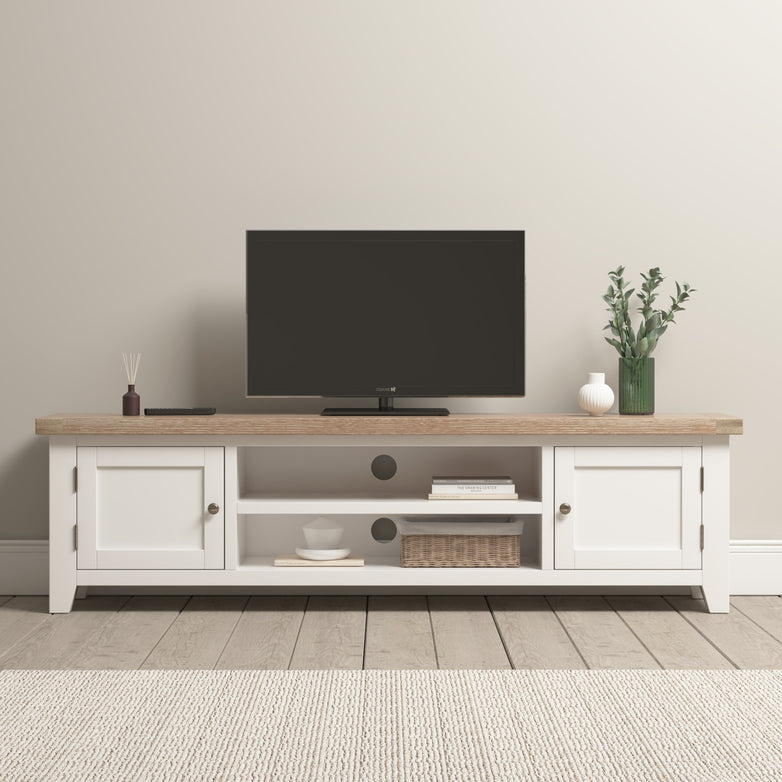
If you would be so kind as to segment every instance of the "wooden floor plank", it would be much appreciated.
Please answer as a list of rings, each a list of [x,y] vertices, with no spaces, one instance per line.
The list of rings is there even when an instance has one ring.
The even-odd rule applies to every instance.
[[[425,596],[371,596],[368,601],[365,658],[364,669],[409,670],[436,669],[437,665],[431,621]]]
[[[430,596],[428,600],[439,669],[509,669],[511,665],[504,648],[486,599],[482,596],[466,595],[451,595],[447,596]]]
[[[434,668],[524,668],[637,667],[694,668],[782,668],[782,599],[774,596],[735,596],[730,614],[707,614],[702,600],[673,597],[580,597],[490,596],[437,596],[311,597],[305,613],[306,597],[237,597],[195,597],[179,612],[186,598],[94,596],[76,602],[71,614],[49,615],[46,596],[11,597],[0,605],[0,668],[286,668]]]
[[[778,641],[782,642],[782,600],[779,596],[761,595],[752,596],[732,596],[731,605],[740,611],[761,627]]]
[[[187,601],[187,596],[148,596],[134,596],[102,626],[92,633],[78,661],[73,667],[77,669],[99,669],[134,670],[140,667],[177,618]]]
[[[605,600],[598,596],[552,596],[548,599],[570,637],[590,669],[655,669],[660,667],[657,662]]]
[[[290,665],[291,669],[321,670],[326,669],[361,669],[363,665],[366,612],[366,597],[355,595],[341,596],[313,596],[309,599],[296,646]]]
[[[307,596],[253,596],[245,608],[230,639],[216,665],[217,669],[254,669],[259,670],[288,669],[303,619]]]
[[[238,622],[248,598],[244,596],[227,595],[221,596],[193,596],[140,667],[144,669],[214,669]]]
[[[725,614],[713,614],[707,613],[704,600],[672,596],[667,599],[680,613],[689,622],[710,641],[736,666],[743,669],[773,669],[782,668],[782,644],[758,626],[740,610],[733,610]]]
[[[660,596],[612,596],[606,598],[608,603],[619,615],[664,669],[733,669],[733,664],[694,628],[667,602]]]
[[[0,665],[2,665],[2,659],[21,641],[43,624],[49,621],[51,616],[48,611],[48,596],[21,596],[10,599],[0,607]]]
[[[93,633],[109,621],[129,598],[125,596],[99,596],[86,599],[75,604],[72,613],[51,615],[34,630],[12,648],[0,661],[0,668],[9,669],[71,669],[78,664]]]
[[[587,666],[545,598],[541,596],[503,596],[488,596],[488,602],[513,667],[517,669],[583,669]]]

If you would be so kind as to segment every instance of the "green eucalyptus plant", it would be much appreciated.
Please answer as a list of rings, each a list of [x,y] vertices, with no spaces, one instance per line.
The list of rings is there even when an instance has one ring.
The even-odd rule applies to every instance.
[[[653,305],[658,296],[656,291],[665,278],[661,275],[659,267],[650,269],[647,275],[642,273],[643,282],[641,290],[636,295],[641,305],[637,309],[643,317],[636,333],[633,328],[629,310],[631,297],[636,290],[628,287],[624,279],[624,267],[620,266],[614,271],[608,273],[611,283],[602,298],[608,304],[609,321],[604,330],[609,329],[614,337],[605,337],[606,341],[617,349],[622,358],[639,358],[649,356],[656,347],[660,337],[674,320],[675,313],[685,310],[682,304],[686,302],[695,290],[686,283],[680,284],[676,282],[676,296],[670,296],[671,304],[667,309],[655,309]]]

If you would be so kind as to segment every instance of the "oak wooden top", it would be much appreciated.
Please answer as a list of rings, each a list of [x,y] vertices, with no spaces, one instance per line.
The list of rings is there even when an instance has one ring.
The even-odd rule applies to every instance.
[[[664,413],[647,416],[605,415],[597,418],[584,414],[539,414],[455,414],[441,417],[411,416],[370,417],[350,416],[320,416],[316,414],[217,414],[209,416],[148,416],[127,417],[116,414],[57,414],[37,418],[35,424],[36,435],[366,435],[679,435],[738,435],[743,433],[743,419],[721,414],[680,414]]]

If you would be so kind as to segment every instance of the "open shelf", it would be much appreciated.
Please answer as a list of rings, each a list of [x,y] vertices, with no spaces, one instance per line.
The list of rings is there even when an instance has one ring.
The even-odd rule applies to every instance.
[[[415,509],[396,511],[400,513],[432,513],[427,497],[431,489],[432,477],[437,475],[474,476],[508,475],[513,479],[517,492],[524,501],[538,503],[536,507],[521,504],[510,509],[514,513],[540,513],[541,487],[541,449],[536,447],[468,446],[457,448],[446,446],[397,446],[383,447],[360,445],[305,448],[295,446],[246,446],[237,448],[238,497],[240,513],[267,512],[259,501],[274,503],[284,498],[295,501],[395,501]],[[380,456],[390,457],[395,470],[389,479],[380,479],[372,473],[373,460]],[[383,512],[382,508],[375,506],[368,513]],[[479,511],[504,514],[507,510]],[[446,503],[451,501],[437,500],[430,503]],[[499,505],[500,499],[486,502]],[[453,509],[433,512],[452,513]]]
[[[410,568],[401,566],[401,536],[399,531],[391,541],[376,540],[372,534],[372,525],[376,518],[373,514],[357,515],[331,514],[330,518],[341,523],[344,531],[341,546],[350,549],[352,557],[364,557],[364,567],[331,565],[327,566],[278,567],[273,564],[276,556],[295,554],[296,548],[305,546],[301,527],[311,519],[311,515],[259,514],[239,514],[237,532],[237,569],[246,574],[253,572],[264,578],[280,578],[287,584],[297,577],[307,584],[333,584],[341,581],[346,585],[363,583],[380,585],[407,584],[436,584],[441,577],[455,584],[463,574],[474,573],[473,583],[481,583],[486,571],[541,570],[540,534],[541,517],[537,515],[504,515],[503,519],[524,519],[524,527],[520,537],[522,567],[502,568]],[[501,582],[502,576],[488,576],[490,583]]]
[[[517,583],[517,572],[541,571],[543,559],[541,526],[549,496],[544,497],[543,449],[538,446],[475,443],[456,448],[442,443],[380,446],[359,440],[323,447],[254,444],[236,447],[236,512],[237,516],[235,562],[240,577],[283,584],[323,585],[428,586],[466,582],[475,585]],[[514,568],[404,568],[400,566],[401,548],[399,532],[389,541],[374,538],[372,528],[380,517],[397,524],[404,519],[512,521],[526,519],[521,539],[522,566]],[[274,567],[274,556],[291,554],[304,545],[302,527],[320,515],[339,522],[344,530],[341,545],[366,562],[363,567],[331,565],[327,567]],[[510,475],[519,498],[515,500],[484,498],[429,499],[433,475],[475,476]],[[382,455],[386,468],[376,472],[373,462]],[[390,475],[384,475],[390,461]]]

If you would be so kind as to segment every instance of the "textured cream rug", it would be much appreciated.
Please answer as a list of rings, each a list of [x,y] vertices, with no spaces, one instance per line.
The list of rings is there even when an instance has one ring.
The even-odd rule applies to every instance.
[[[328,780],[369,782],[373,780],[612,780],[657,780],[715,782],[782,780],[782,671],[600,671],[376,671],[357,672],[167,671],[131,672],[24,671],[0,672],[0,781],[5,782],[157,780]]]

